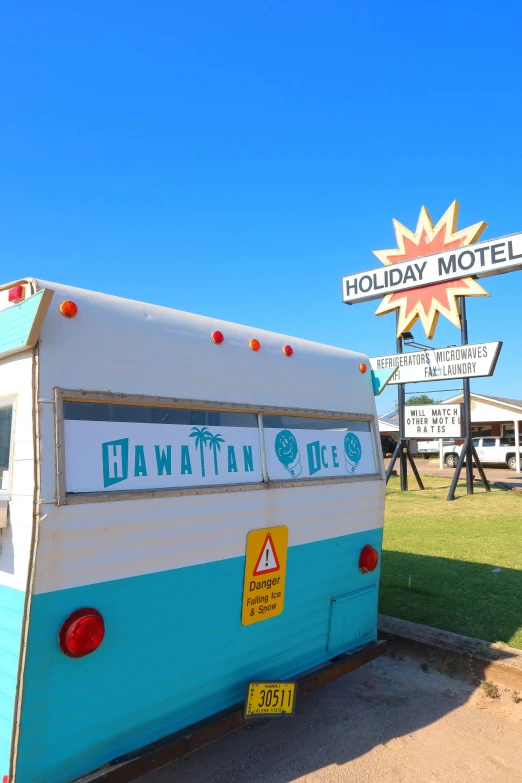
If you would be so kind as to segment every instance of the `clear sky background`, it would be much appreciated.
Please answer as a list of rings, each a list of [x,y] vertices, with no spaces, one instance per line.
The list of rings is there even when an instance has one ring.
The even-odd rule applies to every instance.
[[[84,3],[7,0],[2,6],[0,30],[0,260],[2,281],[31,275],[239,322],[379,355],[395,352],[394,314],[375,318],[376,302],[349,307],[341,303],[340,276],[379,265],[371,251],[395,246],[392,217],[414,229],[421,205],[425,204],[436,222],[455,197],[461,204],[459,228],[484,219],[488,224],[484,239],[522,230],[522,47],[520,43],[522,8],[520,2],[388,2],[249,0],[161,1],[107,0]],[[522,399],[521,341],[522,279],[521,271],[485,280],[490,299],[468,300],[470,341],[504,340],[504,346],[494,378],[471,381],[473,391]],[[441,317],[433,346],[459,343],[461,333]],[[408,391],[436,390],[435,396],[449,397],[458,384],[439,383],[406,387]],[[391,408],[396,394],[390,389],[378,401],[379,413]],[[420,325],[413,330],[418,341],[427,342]]]

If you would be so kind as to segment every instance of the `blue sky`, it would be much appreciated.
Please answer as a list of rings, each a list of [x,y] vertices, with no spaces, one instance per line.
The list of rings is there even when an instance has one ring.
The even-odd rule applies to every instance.
[[[305,2],[230,0],[197,2],[112,0],[84,4],[9,0],[3,7],[0,40],[1,107],[0,254],[3,282],[29,274],[377,354],[394,352],[394,315],[374,317],[377,301],[350,307],[341,304],[340,277],[379,265],[371,250],[395,246],[392,217],[413,228],[423,203],[436,221],[456,197],[461,203],[459,227],[482,220],[489,222],[484,239],[522,230],[521,49],[519,41],[522,7],[516,2],[363,3],[309,0]],[[519,352],[522,272],[485,280],[490,299],[468,300],[470,341],[503,339],[504,346],[494,378],[472,380],[472,391],[522,398]],[[461,333],[441,317],[433,346],[458,343]],[[390,407],[396,394],[389,390],[378,402],[379,412]],[[456,385],[409,386],[407,391],[442,390]],[[417,341],[427,342],[419,325],[414,331]]]

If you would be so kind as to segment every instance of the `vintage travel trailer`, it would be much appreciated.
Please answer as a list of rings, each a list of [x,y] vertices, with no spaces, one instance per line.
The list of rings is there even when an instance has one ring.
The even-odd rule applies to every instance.
[[[368,359],[360,353],[90,291],[27,278],[0,288],[0,776],[18,783],[66,783],[245,700],[248,683],[255,680],[288,680],[343,653],[375,642],[385,483],[374,398],[374,381]]]

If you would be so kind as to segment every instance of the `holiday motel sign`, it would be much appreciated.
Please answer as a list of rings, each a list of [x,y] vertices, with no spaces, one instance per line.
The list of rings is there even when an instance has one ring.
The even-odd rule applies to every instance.
[[[397,336],[409,330],[420,319],[428,339],[433,337],[439,315],[443,315],[461,329],[458,296],[489,296],[475,279],[501,274],[522,269],[522,232],[482,242],[476,242],[486,227],[486,222],[479,222],[465,229],[457,230],[458,202],[454,201],[435,226],[426,208],[422,206],[415,233],[394,220],[397,248],[373,252],[384,265],[366,272],[344,276],[342,282],[343,300],[347,305],[384,297],[376,312],[378,316],[398,309]]]

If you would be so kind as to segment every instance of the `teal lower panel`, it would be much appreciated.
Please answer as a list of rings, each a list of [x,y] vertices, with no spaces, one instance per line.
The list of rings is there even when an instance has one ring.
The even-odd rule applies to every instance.
[[[332,599],[378,583],[379,573],[361,574],[358,568],[359,551],[368,543],[381,550],[382,529],[289,548],[288,554],[285,605],[282,615],[244,627],[240,621],[245,557],[238,558],[34,596],[32,601],[17,768],[17,783],[43,780],[47,783],[65,783],[123,754],[181,729],[243,700],[249,679],[289,678],[333,656],[328,647]],[[83,659],[70,659],[61,653],[56,642],[59,627],[70,612],[83,606],[96,607],[104,616],[107,634],[99,650]],[[368,634],[342,646],[347,649],[375,639],[377,631],[374,625]],[[355,634],[360,633],[360,621],[354,616]],[[376,605],[378,589],[371,591]]]
[[[0,585],[0,778],[9,773],[9,762],[13,723],[21,637],[25,596],[25,592]]]

